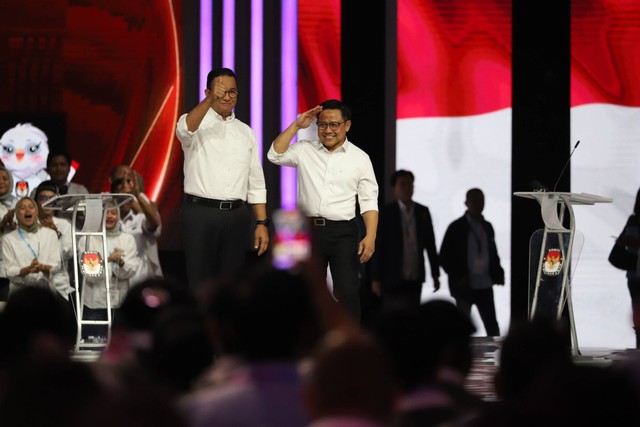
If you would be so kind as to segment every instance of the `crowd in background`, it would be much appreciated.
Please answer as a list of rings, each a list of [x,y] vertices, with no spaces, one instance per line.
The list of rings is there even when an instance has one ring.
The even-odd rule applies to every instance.
[[[96,362],[74,361],[72,349],[75,343],[74,320],[62,301],[46,288],[25,287],[13,293],[0,317],[0,417],[3,426],[82,426],[86,425],[191,426],[566,426],[639,425],[640,361],[632,360],[604,367],[581,365],[573,361],[567,331],[562,324],[541,320],[512,326],[502,344],[494,383],[497,399],[486,400],[465,387],[473,360],[472,335],[475,329],[468,316],[447,300],[434,300],[418,305],[399,302],[382,308],[367,326],[362,326],[329,294],[323,272],[312,259],[294,269],[278,270],[265,263],[208,283],[207,292],[196,299],[184,284],[161,278],[148,279],[133,285],[123,300],[113,324],[110,342]]]

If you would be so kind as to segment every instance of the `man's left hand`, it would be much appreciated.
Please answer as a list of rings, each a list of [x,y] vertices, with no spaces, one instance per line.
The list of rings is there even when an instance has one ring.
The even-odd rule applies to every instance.
[[[365,236],[360,243],[358,249],[359,260],[361,263],[365,263],[369,261],[373,255],[375,251],[375,238],[371,238],[367,236]]]
[[[255,229],[254,238],[254,248],[259,256],[265,253],[268,247],[269,241],[268,228],[263,225],[257,225]]]

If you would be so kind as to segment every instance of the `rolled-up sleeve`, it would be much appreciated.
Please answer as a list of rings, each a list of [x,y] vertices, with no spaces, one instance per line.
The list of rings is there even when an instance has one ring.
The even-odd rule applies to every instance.
[[[253,132],[251,132],[252,142],[252,146],[247,193],[247,202],[250,204],[264,204],[267,200],[267,192],[263,169],[259,157],[257,146],[257,141]]]
[[[179,119],[176,126],[176,136],[183,146],[188,147],[192,142],[197,132],[192,132],[188,130],[187,126],[186,121],[187,114],[183,114]]]
[[[278,153],[275,151],[273,142],[268,152],[267,157],[270,162],[277,165],[281,166],[298,167],[297,157],[298,151],[303,145],[303,141],[298,141],[300,142],[294,144],[290,144],[287,149],[284,153]]]
[[[373,167],[369,157],[365,154],[361,160],[361,176],[358,183],[358,200],[360,207],[360,211],[363,213],[369,211],[378,211],[378,186]]]

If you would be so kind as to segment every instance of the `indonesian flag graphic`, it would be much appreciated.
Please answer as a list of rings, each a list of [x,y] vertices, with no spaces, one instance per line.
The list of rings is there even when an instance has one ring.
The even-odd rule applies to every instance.
[[[510,237],[511,151],[511,1],[479,0],[444,2],[433,0],[402,0],[398,2],[397,131],[396,168],[411,170],[415,176],[414,199],[429,206],[435,212],[433,216],[436,239],[440,241],[450,221],[464,214],[466,191],[473,187],[482,188],[486,198],[485,214],[495,227],[497,245],[501,254],[508,255],[510,250]]]
[[[591,342],[582,338],[583,345],[610,346],[620,348],[635,346],[635,338],[632,327],[631,310],[625,275],[616,270],[606,261],[614,241],[611,237],[620,234],[633,208],[640,181],[640,31],[640,2],[619,0],[582,0],[572,2],[571,43],[571,141],[582,141],[571,160],[571,191],[596,194],[613,198],[613,203],[576,208],[576,227],[585,233],[585,245],[580,257],[580,263],[573,278],[574,309],[578,331],[589,331]]]

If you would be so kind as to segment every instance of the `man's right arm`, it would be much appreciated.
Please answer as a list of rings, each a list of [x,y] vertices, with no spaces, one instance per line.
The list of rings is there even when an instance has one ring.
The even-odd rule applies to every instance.
[[[273,143],[273,148],[277,154],[282,154],[287,151],[290,143],[296,135],[299,130],[307,128],[322,110],[323,107],[317,106],[302,114],[286,129],[279,135],[275,139]]]
[[[210,93],[208,96],[189,112],[186,117],[186,123],[188,131],[195,132],[199,127],[201,123],[208,111],[211,107],[213,99]]]

